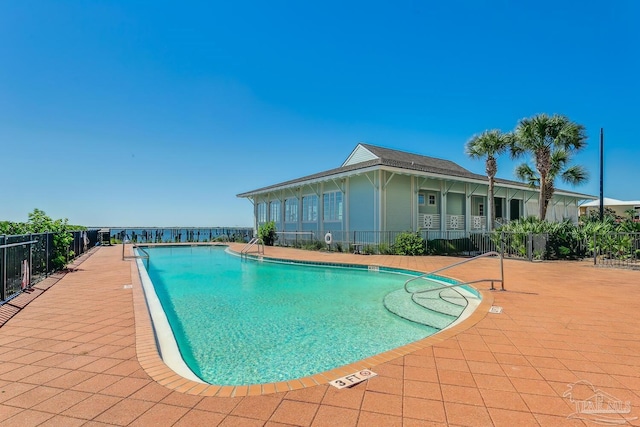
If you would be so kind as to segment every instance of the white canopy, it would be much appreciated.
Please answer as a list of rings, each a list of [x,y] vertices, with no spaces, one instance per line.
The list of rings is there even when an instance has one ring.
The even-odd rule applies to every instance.
[[[623,201],[615,199],[604,197],[603,200],[603,206],[640,206],[640,200],[630,201]],[[592,201],[580,205],[580,207],[596,207],[600,206],[600,199]]]

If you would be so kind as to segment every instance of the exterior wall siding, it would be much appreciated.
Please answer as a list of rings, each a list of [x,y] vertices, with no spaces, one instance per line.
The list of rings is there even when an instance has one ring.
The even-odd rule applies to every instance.
[[[373,231],[377,229],[375,221],[377,208],[378,204],[375,195],[375,190],[373,186],[365,176],[361,175],[349,178],[349,222],[351,230]]]
[[[378,158],[372,153],[363,147],[358,147],[349,159],[344,164],[345,166],[360,163]]]
[[[413,229],[412,220],[412,202],[411,177],[404,175],[395,175],[390,180],[385,190],[385,221],[387,230],[391,230],[404,231]]]
[[[425,200],[424,205],[418,205],[418,212],[422,214],[439,214],[440,212],[439,203],[441,196],[439,191],[431,190],[422,190],[418,193],[423,195]],[[429,205],[429,195],[434,196],[435,200],[435,205]]]
[[[475,195],[471,197],[471,214],[474,215],[480,215],[480,205],[483,205],[483,209],[484,209],[483,215],[486,216],[487,214],[487,209],[485,197],[479,196],[475,196]]]
[[[465,196],[464,194],[448,192],[447,197],[447,202],[446,213],[449,215],[465,215]]]

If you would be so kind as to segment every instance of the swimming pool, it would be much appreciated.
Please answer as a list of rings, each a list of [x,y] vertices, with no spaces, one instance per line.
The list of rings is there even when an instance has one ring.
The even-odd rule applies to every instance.
[[[435,333],[438,329],[406,320],[388,311],[383,303],[386,296],[401,288],[408,275],[384,271],[370,271],[366,268],[341,268],[316,265],[285,264],[247,260],[228,254],[222,247],[149,247],[150,261],[148,273],[183,360],[196,377],[211,384],[238,385],[285,381],[332,369],[415,341]]]

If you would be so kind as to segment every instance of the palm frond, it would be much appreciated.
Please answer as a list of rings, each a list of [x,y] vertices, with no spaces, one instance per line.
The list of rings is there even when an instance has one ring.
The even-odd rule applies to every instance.
[[[550,164],[549,175],[553,178],[561,174],[561,172],[565,169],[570,159],[570,154],[568,151],[561,149],[556,149],[551,152],[550,159]]]
[[[565,170],[561,175],[561,179],[565,182],[572,185],[576,185],[584,183],[589,179],[589,174],[587,170],[583,166],[579,165],[574,165]]]
[[[493,129],[495,130],[488,130],[479,135],[475,135],[467,142],[465,151],[470,157],[475,158],[490,156],[496,156],[503,153],[507,148],[511,140],[511,136],[507,133],[503,133],[499,130]]]
[[[516,177],[522,181],[528,183],[529,186],[534,187],[538,187],[540,181],[538,176],[536,172],[532,169],[530,165],[525,163],[516,167],[515,172]]]

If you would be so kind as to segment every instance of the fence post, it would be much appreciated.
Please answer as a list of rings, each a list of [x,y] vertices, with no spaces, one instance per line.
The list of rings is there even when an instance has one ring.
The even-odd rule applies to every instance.
[[[597,265],[597,234],[598,233],[594,232],[593,239],[593,248],[594,266]]]
[[[29,264],[28,269],[29,267],[29,273],[28,275],[29,279],[29,283],[26,284],[26,287],[29,288],[31,287],[32,278],[33,266],[33,243],[29,244]],[[29,234],[29,241],[33,241],[33,234]]]
[[[500,252],[502,257],[504,257],[504,248],[505,242],[504,231],[501,231],[500,240]]]
[[[4,300],[6,296],[6,281],[7,271],[6,273],[7,265],[6,249],[4,246],[2,249],[2,262],[3,267],[2,272],[3,270],[2,281],[2,286],[0,289],[0,300]],[[5,245],[7,240],[5,236],[2,241],[2,244]]]
[[[527,238],[527,256],[529,261],[532,261],[533,257],[533,233],[531,232],[529,232]]]

